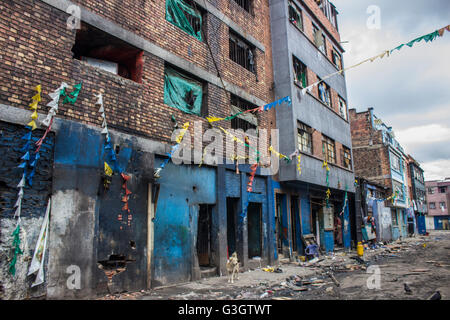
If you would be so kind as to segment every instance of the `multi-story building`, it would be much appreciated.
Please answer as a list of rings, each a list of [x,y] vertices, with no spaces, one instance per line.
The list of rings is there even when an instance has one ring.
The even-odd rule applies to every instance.
[[[407,156],[402,147],[395,138],[394,131],[381,120],[374,115],[373,108],[369,108],[367,111],[359,112],[351,108],[349,112],[350,116],[353,148],[355,174],[366,179],[374,182],[387,188],[390,198],[386,205],[391,208],[392,226],[392,238],[395,240],[401,237],[407,237],[407,209],[411,207],[411,202],[409,197]]]
[[[430,225],[431,229],[440,230],[450,230],[449,220],[450,218],[450,213],[449,209],[450,201],[450,177],[443,180],[427,181],[426,180],[425,185],[427,192],[428,212],[428,216],[431,221]]]
[[[236,250],[245,270],[253,257],[259,257],[269,265],[274,259],[273,189],[270,176],[261,168],[256,171],[252,192],[247,192],[251,165],[240,165],[238,175],[234,163],[221,165],[202,160],[203,148],[212,140],[202,133],[210,127],[206,117],[224,117],[274,101],[269,2],[265,0],[226,0],[210,1],[188,0],[128,1],[113,2],[101,0],[56,1],[50,0],[0,2],[0,148],[2,152],[0,182],[1,251],[9,253],[0,257],[0,278],[7,290],[1,294],[4,299],[40,295],[50,298],[83,298],[110,291],[130,291],[196,279],[207,274],[226,274],[226,257]],[[19,182],[24,171],[20,168],[23,149],[31,146],[20,138],[28,135],[30,116],[37,117],[32,140],[42,137],[47,127],[41,125],[50,109],[56,115],[41,149],[39,162],[24,163],[34,167],[34,183],[23,188],[20,237],[22,254],[17,255],[15,278],[8,272],[13,231],[18,221],[14,216]],[[308,116],[327,114],[328,124],[316,128],[336,140],[336,160],[340,155],[340,142],[350,147],[350,138],[333,135],[348,127],[347,121],[339,116],[337,93],[345,100],[345,86],[342,76],[331,81],[333,105],[329,107],[319,101],[318,95],[306,95],[309,102],[304,106],[322,108]],[[51,202],[45,284],[29,291],[32,278],[26,276],[50,196]],[[320,76],[333,70],[332,47],[341,52],[336,31],[318,7],[313,11],[321,16],[316,22],[325,32],[327,54],[319,58],[312,42],[311,24],[304,39]],[[246,114],[220,124],[223,129],[269,129],[275,126],[274,109],[256,114]],[[178,135],[172,133],[176,125],[190,124],[182,142],[192,143],[194,151],[188,149],[183,156],[196,161],[177,165],[171,162],[164,166]],[[57,91],[63,96],[56,111],[47,95],[60,87],[63,82],[68,85],[65,92]],[[28,109],[37,85],[41,85],[42,97],[36,115]],[[305,165],[305,175],[312,177],[322,161],[312,157]],[[331,173],[331,181],[334,186],[340,171],[351,185],[351,170],[339,169]],[[104,163],[108,162],[114,173],[110,178]],[[155,176],[154,170],[165,167]],[[226,156],[218,149],[219,158]],[[310,163],[315,165],[307,174]]]
[[[424,176],[424,171],[421,167],[419,163],[410,155],[408,155],[409,173],[408,177],[410,188],[409,192],[417,224],[417,230],[420,234],[424,234],[426,231],[425,216],[428,212],[427,207],[426,192]]]
[[[297,156],[289,163],[282,163],[274,187],[276,211],[276,238],[278,254],[292,258],[297,254],[303,255],[306,236],[315,236],[317,241],[326,252],[332,251],[336,247],[350,248],[353,231],[350,219],[353,206],[355,188],[353,168],[350,126],[348,119],[345,75],[341,73],[322,81],[327,76],[343,69],[342,55],[344,51],[340,44],[340,38],[337,21],[337,11],[330,1],[296,0],[275,0],[270,2],[271,29],[273,54],[275,99],[290,95],[292,99],[292,108],[279,108],[276,112],[276,121],[279,132],[281,153],[291,155],[295,152],[301,156],[299,169]]]

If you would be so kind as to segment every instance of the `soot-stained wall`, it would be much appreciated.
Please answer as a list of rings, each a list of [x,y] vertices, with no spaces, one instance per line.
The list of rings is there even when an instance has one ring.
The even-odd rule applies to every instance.
[[[17,186],[23,175],[23,169],[16,167],[22,162],[21,158],[24,154],[23,148],[26,142],[22,137],[30,131],[24,126],[0,121],[0,247],[0,299],[21,299],[40,296],[45,294],[46,283],[32,289],[30,287],[35,277],[27,275],[45,213],[52,186],[53,151],[55,139],[53,134],[48,135],[40,150],[40,159],[38,160],[32,186],[27,185],[24,189],[24,196],[22,201],[21,224],[21,230],[20,237],[23,254],[18,256],[16,264],[16,277],[8,273],[9,265],[12,254],[12,234],[16,226],[17,220],[13,218],[15,211],[14,207],[19,191]],[[34,143],[44,135],[44,130],[34,130],[32,137]]]

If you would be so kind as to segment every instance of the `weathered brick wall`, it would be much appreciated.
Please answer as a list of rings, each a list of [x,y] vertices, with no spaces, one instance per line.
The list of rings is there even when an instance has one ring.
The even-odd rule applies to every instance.
[[[207,128],[207,122],[200,117],[188,115],[164,104],[164,61],[148,53],[144,53],[144,66],[141,84],[98,69],[72,58],[71,50],[75,42],[76,31],[67,29],[66,22],[69,15],[39,1],[14,0],[0,3],[0,46],[5,49],[0,53],[2,61],[0,65],[0,103],[27,109],[35,85],[41,84],[43,88],[43,99],[39,111],[46,113],[47,94],[59,86],[62,81],[73,85],[83,80],[83,88],[75,106],[68,104],[61,106],[57,116],[97,126],[101,125],[101,117],[95,105],[94,94],[103,93],[108,124],[110,128],[170,143],[173,125],[170,121],[170,114],[174,115],[179,122],[202,120]],[[76,2],[126,29],[147,39],[210,72],[216,74],[215,68],[205,42],[201,42],[165,20],[165,1],[94,1],[87,0]],[[224,80],[234,83],[259,98],[269,102],[273,100],[270,42],[270,26],[268,22],[268,1],[259,0],[254,16],[226,1],[216,2],[220,9],[243,28],[266,46],[266,52],[256,51],[257,77],[228,58],[228,27],[210,14],[207,15],[207,36]],[[223,90],[208,84],[208,92],[212,94],[208,99],[208,114],[217,116],[230,115],[229,100]],[[273,112],[259,114],[262,129],[274,123]],[[213,93],[216,89],[223,92],[219,101]],[[230,123],[222,122],[222,126],[229,127]]]
[[[353,150],[355,175],[358,176],[363,177],[388,188],[388,194],[392,188],[390,176],[390,164],[388,147],[382,144],[382,136],[381,131],[377,131],[373,130],[370,120],[370,112],[365,112],[357,113],[355,109],[350,109],[349,112],[350,125],[351,129]]]
[[[14,217],[15,210],[14,206],[17,199],[18,191],[17,186],[22,177],[23,169],[17,168],[24,153],[21,149],[26,141],[21,139],[29,130],[23,126],[0,122],[0,163],[0,282],[3,287],[3,292],[0,292],[0,299],[21,299],[33,296],[39,296],[45,293],[45,284],[29,290],[31,284],[36,276],[26,276],[39,234],[52,188],[53,152],[55,140],[54,134],[49,134],[40,149],[40,158],[37,163],[36,171],[33,181],[33,185],[24,188],[24,197],[22,201],[21,224],[21,248],[24,253],[18,256],[16,267],[16,279],[8,272],[10,260],[12,256],[12,234],[16,226],[17,221]],[[43,134],[43,130],[34,130],[33,135],[33,142],[37,141]]]

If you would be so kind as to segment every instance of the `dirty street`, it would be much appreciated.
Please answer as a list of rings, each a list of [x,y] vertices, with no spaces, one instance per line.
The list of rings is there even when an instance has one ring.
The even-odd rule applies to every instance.
[[[258,315],[276,318],[291,305],[301,317],[305,311],[335,311],[339,309],[305,306],[321,304],[385,304],[444,303],[450,300],[450,61],[450,0],[337,0],[0,0],[0,303],[10,304],[17,310],[54,310],[41,305],[80,303],[100,305],[99,310],[113,310],[109,305],[142,305],[152,312],[158,308],[181,317],[204,317]],[[22,309],[15,303],[36,305]],[[122,308],[130,317],[134,308]]]
[[[437,292],[448,300],[450,295],[450,232],[437,231],[426,237],[418,237],[396,242],[390,245],[382,245],[378,248],[367,252],[362,260],[356,259],[356,253],[337,252],[332,255],[322,257],[315,263],[296,263],[282,262],[279,267],[283,273],[266,272],[262,270],[271,268],[264,267],[241,273],[239,279],[233,284],[228,283],[227,277],[208,278],[182,285],[158,288],[152,291],[107,295],[99,299],[110,300],[164,300],[168,299],[181,300],[313,300],[321,299],[328,300],[370,300],[374,299],[413,300],[427,300]],[[380,268],[380,286],[368,287],[367,282],[374,273],[366,273],[369,266]],[[409,287],[410,292],[405,291],[405,284]]]

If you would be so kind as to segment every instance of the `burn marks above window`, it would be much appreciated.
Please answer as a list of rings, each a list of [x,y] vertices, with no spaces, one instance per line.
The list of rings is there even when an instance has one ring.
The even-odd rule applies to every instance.
[[[250,13],[252,8],[251,9],[252,0],[231,0],[234,1],[236,3],[246,11]]]
[[[245,40],[237,34],[230,29],[229,30],[229,57],[230,59],[248,70],[253,73],[256,73],[255,58],[255,47],[250,44]]]
[[[143,51],[105,32],[85,23],[81,23],[81,28],[77,30],[75,43],[72,49],[73,54],[73,58],[84,61],[93,66],[134,81],[140,83],[142,82],[143,61]]]

